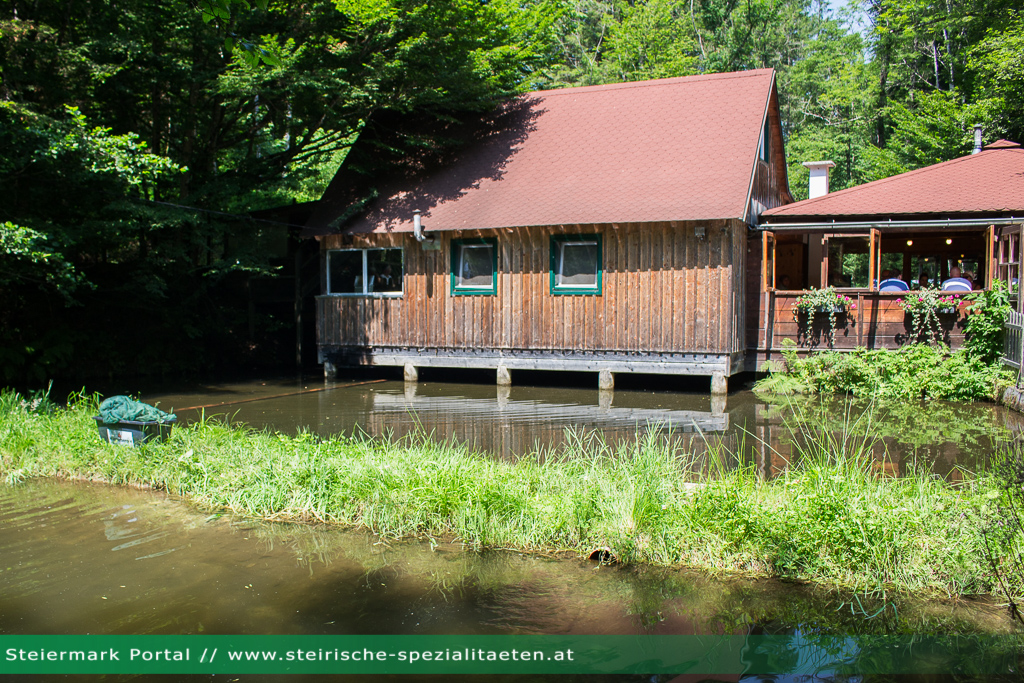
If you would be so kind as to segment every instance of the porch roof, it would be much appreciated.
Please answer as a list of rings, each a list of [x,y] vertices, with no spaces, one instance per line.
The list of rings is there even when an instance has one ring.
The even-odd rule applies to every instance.
[[[783,223],[821,223],[823,219],[846,223],[861,220],[892,218],[902,222],[948,219],[953,223],[960,219],[1024,216],[1024,151],[1020,144],[1006,140],[1000,140],[983,148],[981,152],[806,200],[771,209],[762,214],[762,228]]]

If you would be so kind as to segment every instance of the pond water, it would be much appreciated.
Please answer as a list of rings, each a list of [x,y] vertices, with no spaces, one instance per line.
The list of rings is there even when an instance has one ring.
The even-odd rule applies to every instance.
[[[598,432],[610,445],[630,441],[651,428],[697,453],[723,448],[735,460],[755,464],[769,477],[799,458],[802,443],[826,433],[843,438],[869,434],[878,468],[894,474],[923,465],[942,477],[953,478],[981,466],[1001,441],[1023,428],[1024,416],[990,403],[963,404],[935,401],[881,406],[798,396],[768,403],[746,389],[715,400],[707,394],[664,391],[617,390],[613,393],[574,387],[498,387],[486,384],[436,383],[407,384],[401,381],[357,378],[332,382],[286,379],[200,385],[173,391],[142,391],[140,399],[177,412],[184,422],[216,414],[235,422],[292,433],[301,428],[320,434],[361,432],[399,437],[413,432],[430,434],[434,439],[460,442],[497,457],[510,458],[558,449],[572,433]]]
[[[785,634],[822,631],[843,634],[902,633],[1008,633],[1014,631],[1005,610],[989,602],[857,597],[796,584],[659,569],[601,566],[581,560],[502,552],[470,553],[457,546],[423,542],[387,543],[368,534],[324,527],[267,523],[201,511],[156,492],[59,481],[33,481],[14,487],[0,487],[0,633],[5,634],[420,634]],[[623,676],[613,680],[669,680]]]
[[[460,546],[422,542],[390,543],[362,532],[303,525],[265,523],[196,509],[157,492],[67,482],[34,481],[0,490],[0,634],[771,634],[1006,633],[1014,631],[1005,609],[985,600],[952,601],[895,596],[858,596],[790,583],[662,569],[601,566],[579,559],[506,552],[466,552]],[[213,415],[259,428],[327,434],[360,432],[398,437],[415,432],[464,443],[503,459],[559,448],[572,432],[598,431],[609,444],[628,443],[649,428],[693,450],[723,448],[771,476],[799,456],[799,444],[815,434],[871,434],[878,468],[895,473],[922,465],[949,479],[982,465],[999,442],[1020,429],[1017,414],[989,404],[966,405],[934,402],[886,407],[809,399],[769,403],[744,390],[714,401],[707,394],[619,389],[612,395],[591,389],[423,382],[416,385],[359,377],[336,381],[282,379],[210,384],[159,391],[122,387],[106,394],[127,393],[177,412],[182,422]],[[672,677],[620,676],[596,680],[668,682]]]

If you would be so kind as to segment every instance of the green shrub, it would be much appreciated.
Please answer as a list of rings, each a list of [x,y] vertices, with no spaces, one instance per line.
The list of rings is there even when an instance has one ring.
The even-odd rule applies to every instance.
[[[911,344],[896,350],[859,348],[851,352],[830,351],[813,353],[801,359],[792,346],[785,350],[786,371],[774,373],[754,386],[755,391],[767,393],[793,393],[846,394],[860,397],[901,400],[938,399],[965,401],[993,399],[1004,384],[1012,379],[1007,370],[981,355],[963,350],[952,352],[943,345]],[[787,376],[785,381],[777,375]]]
[[[989,290],[975,292],[968,295],[970,302],[966,308],[968,314],[964,347],[967,352],[989,364],[998,362],[1003,350],[1004,334],[1004,324],[1008,314],[1013,308],[1010,302],[1011,288],[1005,283],[996,279]]]

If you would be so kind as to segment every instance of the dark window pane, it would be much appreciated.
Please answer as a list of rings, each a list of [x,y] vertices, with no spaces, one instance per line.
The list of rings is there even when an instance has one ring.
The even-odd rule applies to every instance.
[[[456,284],[457,287],[474,287],[489,288],[493,287],[494,278],[493,265],[493,245],[461,245]]]
[[[770,131],[769,120],[766,116],[762,133],[761,145],[759,151],[760,159],[767,162],[769,157],[770,149]]]
[[[939,257],[932,255],[913,255],[911,258],[911,282],[909,283],[912,289],[931,288],[938,288],[941,284],[941,274],[939,270],[940,261]]]
[[[379,293],[402,293],[402,281],[404,276],[402,250],[398,248],[392,249],[375,249],[367,251],[368,268],[370,287],[369,291]]]
[[[596,286],[598,269],[598,251],[596,242],[566,242],[561,244],[561,261],[557,284],[561,286]]]
[[[362,264],[363,252],[359,250],[328,251],[328,293],[341,294],[363,293],[362,280]]]
[[[869,237],[833,237],[828,240],[828,285],[839,287],[868,287],[869,267]]]

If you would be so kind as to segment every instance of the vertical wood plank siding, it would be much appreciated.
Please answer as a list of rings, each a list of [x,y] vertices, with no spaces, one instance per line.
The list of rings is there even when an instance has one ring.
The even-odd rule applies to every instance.
[[[627,351],[667,353],[735,353],[743,350],[744,269],[747,226],[738,220],[701,221],[707,236],[696,239],[693,222],[576,226],[434,233],[441,242],[440,251],[424,251],[410,233],[323,237],[322,251],[339,248],[400,247],[404,249],[404,292],[402,298],[318,297],[318,344],[327,347],[389,346],[394,347],[468,349]],[[550,235],[589,233],[602,234],[603,295],[553,296],[550,292]],[[496,296],[451,296],[449,289],[450,241],[453,237],[493,237],[498,241],[498,291]]]
[[[788,192],[788,173],[781,129],[780,125],[770,125],[769,163],[758,159],[755,163],[754,176],[751,191],[751,198],[760,204],[763,209],[775,208],[783,204],[783,191]],[[773,119],[779,116],[777,92],[773,88],[768,116]]]

